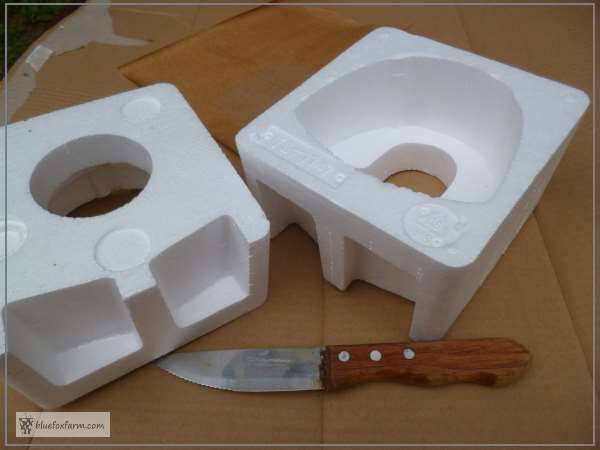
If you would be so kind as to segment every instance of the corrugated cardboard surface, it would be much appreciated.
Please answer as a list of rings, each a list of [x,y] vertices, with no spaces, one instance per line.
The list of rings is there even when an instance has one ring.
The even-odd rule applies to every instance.
[[[243,394],[210,390],[179,381],[150,364],[60,409],[67,411],[112,411],[111,443],[589,443],[592,439],[591,334],[591,206],[592,192],[591,115],[589,111],[539,206],[452,329],[449,337],[509,336],[525,344],[533,354],[532,368],[519,383],[499,390],[465,385],[431,390],[379,383],[333,394],[313,393]],[[341,14],[340,18],[318,12],[298,14],[281,6],[258,9],[126,67],[125,73],[141,84],[168,80],[178,85],[235,164],[237,156],[230,148],[238,128],[327,62],[328,58],[360,37],[372,24],[395,26],[488,56],[579,87],[591,94],[591,7],[511,6],[453,6],[329,7]],[[292,346],[406,340],[413,304],[362,282],[354,282],[346,292],[337,291],[322,280],[317,245],[300,229],[293,225],[272,241],[269,298],[263,307],[187,345],[181,351],[258,346]],[[153,51],[174,40],[239,12],[235,7],[161,7],[112,7],[115,33],[153,41],[144,47],[120,47],[95,44],[52,58],[37,75],[35,90],[13,118],[23,118],[135,86],[116,71],[118,66]],[[9,397],[9,420],[14,420],[14,411],[35,408],[12,391]],[[248,59],[232,66],[227,60],[244,47]],[[9,440],[15,443],[14,426],[9,422]],[[54,442],[35,438],[34,443]]]

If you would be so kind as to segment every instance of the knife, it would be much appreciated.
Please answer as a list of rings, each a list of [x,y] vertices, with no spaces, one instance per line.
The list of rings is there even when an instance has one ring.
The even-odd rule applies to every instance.
[[[298,391],[305,390],[335,390],[373,381],[394,381],[406,384],[426,386],[435,386],[459,383],[471,383],[493,386],[507,385],[517,379],[526,369],[530,361],[530,354],[524,347],[512,340],[503,338],[423,342],[341,345],[312,348],[250,349],[179,353],[170,354],[157,362],[159,367],[178,377],[191,382],[214,388],[244,392]]]

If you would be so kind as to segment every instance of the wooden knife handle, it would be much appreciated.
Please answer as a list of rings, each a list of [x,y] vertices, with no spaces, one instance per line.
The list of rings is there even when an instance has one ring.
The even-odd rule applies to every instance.
[[[426,386],[436,386],[457,383],[473,383],[491,386],[507,385],[515,380],[526,370],[531,358],[529,353],[524,347],[512,340],[503,338],[489,338],[483,339],[401,343],[392,343],[328,346],[323,351],[321,369],[321,379],[326,390],[335,390],[366,382],[379,381],[394,381],[407,384]]]

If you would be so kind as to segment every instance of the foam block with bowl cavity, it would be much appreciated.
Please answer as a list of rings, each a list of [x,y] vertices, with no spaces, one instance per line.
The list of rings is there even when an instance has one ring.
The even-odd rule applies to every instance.
[[[37,403],[47,408],[61,405],[261,305],[267,296],[269,224],[259,205],[180,93],[172,85],[158,84],[11,124],[7,127],[8,151],[8,218],[1,243],[7,242],[8,303],[5,309],[9,383]],[[124,189],[142,189],[132,201],[108,213],[91,217],[67,217],[68,213],[82,204]]]
[[[272,238],[291,223],[298,223],[318,242],[324,278],[343,291],[354,279],[364,280],[415,302],[410,335],[414,339],[435,339],[443,337],[532,212],[556,168],[590,99],[581,91],[486,58],[392,28],[379,28],[367,35],[242,129],[235,138],[250,187],[270,218]],[[436,176],[448,186],[445,192],[438,198],[383,182],[390,175],[403,170],[419,170]]]

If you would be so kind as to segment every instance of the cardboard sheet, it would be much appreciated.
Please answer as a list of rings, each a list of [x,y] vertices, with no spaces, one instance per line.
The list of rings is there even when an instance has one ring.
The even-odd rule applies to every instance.
[[[512,64],[535,73],[583,89],[592,98],[592,41],[592,15],[589,6],[568,7],[564,10],[530,6],[511,8],[463,7],[459,11],[475,52]],[[581,123],[575,136],[535,212],[548,253],[553,263],[563,296],[568,306],[590,369],[592,365],[592,210],[593,173],[592,156],[592,110],[590,106]]]
[[[342,49],[350,45],[371,28],[319,10],[267,7],[248,13],[125,66],[121,71],[139,86],[166,80],[178,86],[219,141],[231,148],[235,134],[242,126],[325,64]],[[471,336],[487,334],[517,336],[520,326],[524,341],[538,341],[537,362],[544,352],[541,337],[550,338],[547,327],[542,323],[532,331],[530,322],[538,313],[530,315],[538,297],[540,312],[547,316],[550,298],[554,298],[561,311],[568,314],[536,220],[532,218],[521,234],[530,237],[524,243],[522,260],[516,259],[506,274],[513,283],[500,283],[491,290],[499,269],[487,281],[450,334],[472,332]],[[397,442],[389,438],[394,435],[405,439],[424,425],[406,413],[405,405],[412,402],[434,409],[445,393],[409,391],[374,385],[356,392],[353,396],[331,395],[323,399],[323,438],[325,442],[347,442],[348,431],[353,430],[351,442]],[[323,283],[323,339],[325,343],[357,342],[396,339],[407,333],[410,305],[405,303],[393,304],[394,296],[362,283],[355,283],[344,294]],[[507,392],[479,394],[466,388],[456,409],[472,394],[472,402],[482,401],[477,408],[471,401],[468,413],[461,410],[461,423],[470,424],[467,413],[474,421],[487,409],[484,397],[492,394],[496,413],[488,416],[491,420],[511,422],[517,414],[536,415],[537,401],[519,392],[518,413],[512,409],[518,406]],[[365,417],[380,416],[392,410],[406,416],[400,423],[389,420],[377,421],[356,419],[356,409],[363,409]],[[448,428],[453,430],[442,442],[465,442],[471,425]],[[535,431],[529,422],[518,432],[513,428],[515,441],[526,441],[546,425]],[[384,316],[390,327],[388,336],[378,325]],[[552,408],[545,420],[557,419],[556,409]],[[558,349],[554,348],[543,356],[553,359]],[[442,431],[438,431],[429,442],[438,442]],[[509,389],[514,393],[524,389],[524,384]],[[464,39],[462,48],[470,48],[470,42]],[[589,390],[581,394],[590,401]],[[527,393],[535,391],[535,380]],[[565,325],[570,328],[569,319],[565,316]],[[373,304],[379,297],[383,305]],[[395,319],[403,322],[399,330]],[[506,264],[510,254],[501,261]],[[538,383],[544,378],[540,371]],[[581,373],[583,381],[589,374]],[[578,363],[584,362],[580,353]]]
[[[66,411],[111,411],[112,438],[101,443],[464,443],[589,443],[592,439],[592,391],[589,364],[592,346],[582,343],[591,333],[591,301],[584,298],[592,274],[583,257],[589,250],[591,191],[586,194],[587,175],[591,173],[591,133],[589,117],[577,134],[541,204],[451,330],[449,338],[507,336],[522,342],[534,355],[531,369],[518,384],[494,390],[477,386],[455,386],[431,390],[390,384],[374,384],[334,394],[313,393],[243,394],[205,389],[176,379],[150,364],[60,409]],[[510,63],[588,90],[591,84],[591,68],[581,47],[585,45],[592,11],[541,6],[521,14],[523,7],[331,7],[341,15],[283,7],[265,7],[244,14],[161,50],[160,26],[145,27],[150,16],[172,23],[173,8],[160,6],[155,13],[120,10],[112,13],[115,29],[132,38],[157,37],[148,48],[113,48],[94,43],[81,50],[89,58],[110,63],[96,83],[83,84],[90,65],[70,53],[50,60],[38,76],[38,86],[15,117],[25,117],[135,85],[115,72],[115,66],[143,55],[147,56],[123,67],[123,74],[140,85],[171,81],[179,87],[239,170],[239,162],[232,146],[237,130],[377,24],[395,26]],[[343,293],[323,282],[316,244],[295,225],[272,241],[269,298],[263,307],[185,346],[181,351],[262,346],[295,346],[407,340],[412,303],[362,282],[355,282]],[[201,28],[202,8],[180,14],[167,41]],[[409,174],[400,176],[395,182],[424,190],[435,189],[434,183]],[[10,393],[9,419],[14,421],[14,412],[30,406],[19,394]],[[69,70],[81,74],[80,89],[72,89],[63,75]],[[14,439],[14,424],[9,435],[10,442],[27,442]],[[34,444],[57,442],[36,438]],[[53,99],[55,89],[65,95]]]
[[[122,71],[127,78],[139,85],[153,84],[158,79],[168,80],[179,88],[216,139],[230,148],[235,149],[234,136],[247,122],[258,115],[272,104],[373,28],[346,20],[333,13],[322,10],[309,10],[275,7],[266,7],[257,13],[251,12],[161,50],[125,66]]]

